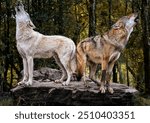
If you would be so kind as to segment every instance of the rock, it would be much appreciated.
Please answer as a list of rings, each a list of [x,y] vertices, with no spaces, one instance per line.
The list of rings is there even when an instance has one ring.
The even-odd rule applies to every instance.
[[[42,68],[39,70],[35,70],[33,73],[34,80],[38,80],[39,82],[39,80],[44,82],[45,80],[48,81],[46,80],[53,81],[57,79],[60,79],[62,75],[62,72],[60,70],[48,68],[46,67],[47,68]]]
[[[34,78],[37,79],[33,81],[33,85],[29,87],[19,86],[16,87],[11,90],[14,102],[14,105],[46,105],[53,106],[51,105],[64,106],[118,106],[125,105],[123,106],[131,105],[135,105],[135,99],[138,94],[138,91],[132,88],[122,84],[113,83],[112,86],[114,90],[114,91],[113,95],[107,92],[105,94],[101,94],[99,91],[98,87],[95,83],[91,82],[90,83],[88,88],[84,86],[84,82],[72,81],[71,81],[69,86],[64,86],[63,87],[61,83],[55,83],[52,81],[56,79],[54,78],[60,78],[61,76],[61,71],[53,69],[47,68],[46,69],[42,68],[41,70],[34,71]]]

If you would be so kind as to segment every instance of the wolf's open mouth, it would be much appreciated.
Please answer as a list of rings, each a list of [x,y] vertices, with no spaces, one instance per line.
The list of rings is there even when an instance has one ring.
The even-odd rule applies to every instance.
[[[19,6],[16,7],[18,12],[19,10],[20,12]]]
[[[134,21],[137,23],[139,20],[139,16],[137,16]]]

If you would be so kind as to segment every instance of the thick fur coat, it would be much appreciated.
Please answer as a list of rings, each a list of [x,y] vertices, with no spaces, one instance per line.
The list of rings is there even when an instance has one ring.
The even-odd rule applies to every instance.
[[[133,27],[136,25],[138,18],[137,19],[138,15],[137,13],[134,13],[127,16],[125,16],[121,18],[113,25],[111,29],[102,36],[98,35],[94,37],[91,37],[87,38],[80,42],[79,43],[77,47],[77,58],[78,76],[79,78],[83,76],[84,77],[84,81],[86,82],[85,77],[86,65],[90,66],[89,67],[90,72],[89,77],[90,79],[95,80],[95,75],[96,69],[98,64],[101,64],[102,71],[101,84],[99,81],[98,83],[100,86],[100,91],[103,93],[105,93],[107,87],[109,92],[113,94],[113,90],[110,85],[110,80],[113,67],[116,61],[119,57],[122,51],[126,45],[129,39],[129,37],[132,31],[133,31]]]

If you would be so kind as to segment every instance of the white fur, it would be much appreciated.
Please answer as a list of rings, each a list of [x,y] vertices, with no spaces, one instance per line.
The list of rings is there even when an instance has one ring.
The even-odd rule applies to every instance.
[[[130,18],[126,23],[125,27],[128,32],[128,35],[126,41],[128,41],[131,34],[133,30],[134,25],[136,24],[135,20],[136,16],[134,16],[130,17]]]

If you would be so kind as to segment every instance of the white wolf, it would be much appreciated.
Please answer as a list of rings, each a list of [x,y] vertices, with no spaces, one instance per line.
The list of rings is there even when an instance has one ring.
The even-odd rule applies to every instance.
[[[63,85],[68,85],[71,79],[72,74],[75,72],[76,68],[76,47],[73,41],[67,37],[54,35],[55,36],[47,36],[33,30],[35,27],[30,18],[28,13],[24,10],[24,7],[22,3],[20,2],[18,2],[15,8],[16,14],[16,33],[17,47],[18,51],[21,56],[23,60],[23,72],[24,70],[23,80],[17,84],[19,84],[32,85],[33,75],[33,58],[49,58],[53,56],[60,67],[63,73],[63,74],[60,80],[56,80],[56,82],[63,82]],[[63,81],[67,76],[67,79],[64,83]]]

